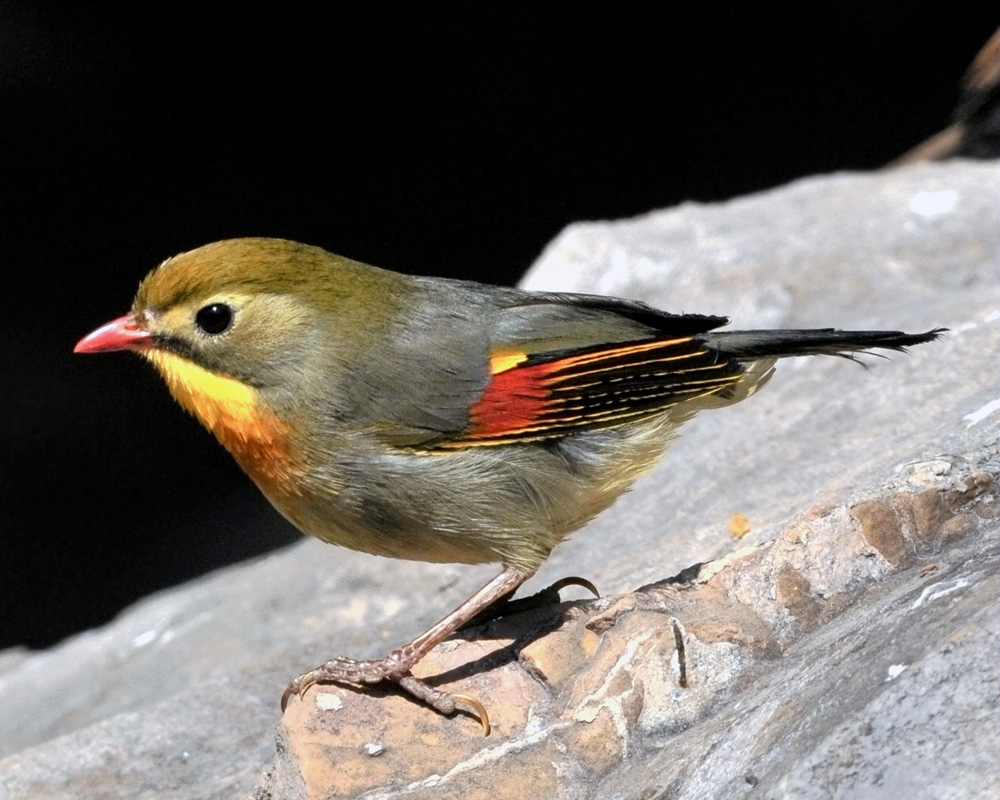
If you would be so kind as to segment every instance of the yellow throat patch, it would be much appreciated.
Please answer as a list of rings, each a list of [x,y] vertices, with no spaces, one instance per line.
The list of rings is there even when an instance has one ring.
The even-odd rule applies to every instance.
[[[288,490],[294,467],[288,426],[269,409],[263,407],[254,388],[234,378],[216,374],[179,355],[161,349],[151,348],[141,351],[163,377],[176,401],[210,430],[235,458],[242,468],[256,481],[273,487],[282,486]]]

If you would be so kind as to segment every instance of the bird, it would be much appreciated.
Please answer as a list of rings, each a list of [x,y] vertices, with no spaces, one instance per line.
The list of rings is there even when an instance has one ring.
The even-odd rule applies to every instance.
[[[141,281],[130,312],[98,328],[75,344],[75,353],[133,351],[152,363],[179,404],[211,431],[276,508],[297,528],[326,542],[381,556],[441,563],[499,563],[499,573],[428,630],[379,660],[359,661],[339,656],[293,679],[284,692],[281,708],[319,682],[359,686],[389,681],[446,716],[461,711],[475,715],[489,734],[488,712],[475,698],[436,689],[413,675],[411,669],[441,641],[522,586],[562,540],[603,511],[657,463],[681,424],[702,410],[725,407],[748,398],[770,381],[778,358],[827,354],[857,360],[857,354],[879,349],[898,351],[939,338],[943,327],[919,333],[825,329],[720,331],[727,317],[669,313],[635,300],[583,294],[534,292],[467,281],[397,274],[283,238],[240,238],[215,242],[164,260]]]

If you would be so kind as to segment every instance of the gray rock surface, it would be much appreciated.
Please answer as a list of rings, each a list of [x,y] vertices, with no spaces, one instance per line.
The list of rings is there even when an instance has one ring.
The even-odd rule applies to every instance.
[[[868,372],[835,359],[786,360],[761,394],[732,409],[704,413],[687,425],[661,465],[617,505],[558,549],[532,585],[540,587],[567,574],[583,574],[612,596],[749,546],[764,545],[739,560],[721,563],[707,582],[759,615],[776,649],[762,653],[691,631],[691,691],[660,681],[662,704],[648,702],[624,735],[621,758],[596,775],[565,771],[555,782],[563,797],[999,797],[997,538],[995,491],[987,485],[965,505],[954,497],[1000,474],[1000,252],[1000,169],[996,163],[954,162],[873,174],[824,176],[716,206],[688,205],[628,221],[573,225],[555,240],[525,280],[526,287],[629,295],[670,310],[729,314],[735,327],[952,328],[942,340],[888,360],[870,360]],[[491,569],[390,562],[309,542],[147,599],[101,630],[85,633],[43,653],[0,654],[0,798],[246,797],[274,759],[278,696],[289,678],[335,654],[376,657],[430,624],[491,574]],[[476,735],[468,719],[440,719],[412,703],[408,713],[427,717],[450,737]],[[525,731],[507,730],[476,746],[484,754],[521,742]],[[294,766],[279,755],[257,792],[276,791],[275,775]],[[750,534],[736,543],[726,526],[737,512],[749,520]],[[469,764],[433,784],[436,797],[460,776],[475,775]],[[615,598],[587,608],[608,614]],[[480,796],[499,796],[488,783],[479,783]],[[274,796],[295,796],[294,780]],[[401,793],[385,784],[377,797]],[[409,794],[432,790],[421,782]]]

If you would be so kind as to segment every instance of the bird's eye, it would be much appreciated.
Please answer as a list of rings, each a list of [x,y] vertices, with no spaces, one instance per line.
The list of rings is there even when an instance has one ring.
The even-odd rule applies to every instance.
[[[213,335],[221,334],[230,327],[233,316],[231,308],[223,303],[212,303],[200,309],[197,313],[195,319],[197,325],[206,333]]]

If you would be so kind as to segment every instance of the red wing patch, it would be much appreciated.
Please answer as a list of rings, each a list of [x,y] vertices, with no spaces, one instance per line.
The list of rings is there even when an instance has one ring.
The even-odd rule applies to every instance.
[[[481,397],[471,409],[469,430],[456,439],[438,445],[445,448],[498,444],[566,435],[578,430],[606,427],[659,413],[680,402],[723,391],[741,378],[742,370],[737,363],[724,359],[691,337],[620,343],[567,352],[536,355],[506,354],[493,357],[494,376]]]

